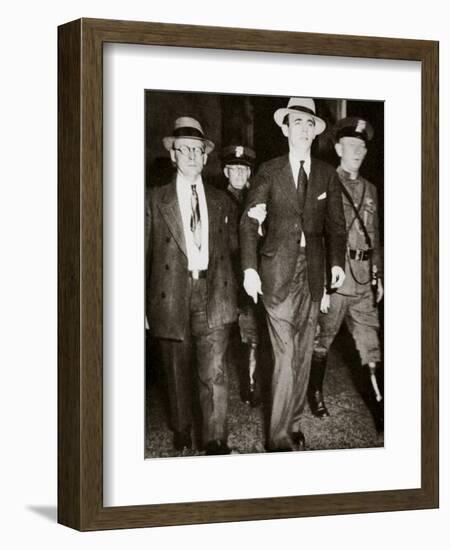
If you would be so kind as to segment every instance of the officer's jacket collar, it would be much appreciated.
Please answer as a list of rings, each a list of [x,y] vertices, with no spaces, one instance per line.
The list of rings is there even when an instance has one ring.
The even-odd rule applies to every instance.
[[[346,183],[353,184],[357,183],[361,181],[359,175],[355,178],[351,178],[351,174],[347,171],[342,168],[342,166],[338,166],[337,171],[338,174],[341,180],[342,181]]]

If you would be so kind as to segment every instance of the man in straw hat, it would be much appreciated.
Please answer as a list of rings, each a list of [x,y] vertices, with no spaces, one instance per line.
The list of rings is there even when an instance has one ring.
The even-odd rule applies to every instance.
[[[359,171],[367,153],[367,146],[373,136],[373,128],[367,120],[359,117],[348,117],[338,121],[333,131],[336,152],[340,159],[337,173],[342,186],[342,198],[347,229],[346,276],[344,283],[336,292],[329,292],[326,288],[321,303],[319,319],[320,331],[313,353],[309,391],[311,410],[316,417],[323,417],[329,415],[323,396],[322,388],[329,349],[344,320],[352,335],[359,353],[363,369],[364,389],[377,431],[383,431],[384,423],[381,370],[381,354],[378,334],[379,324],[377,303],[383,298],[383,288],[381,280],[382,266],[382,256],[380,251],[378,221],[378,204],[376,187],[360,175]]]
[[[305,449],[305,442],[301,427],[301,417],[307,390],[316,324],[323,291],[326,265],[331,266],[330,286],[337,289],[344,281],[345,226],[338,180],[335,170],[327,164],[311,157],[311,148],[314,138],[325,130],[326,124],[316,113],[314,100],[307,98],[290,98],[287,108],[278,109],[273,116],[288,142],[289,154],[271,160],[262,165],[252,183],[245,212],[241,220],[241,241],[245,291],[256,301],[262,295],[274,356],[274,368],[272,378],[272,404],[268,440],[265,447],[270,451],[287,451]],[[267,205],[266,233],[258,259],[257,247],[259,223],[248,215],[248,211],[257,205]]]
[[[227,414],[228,382],[225,359],[228,341],[229,325],[236,320],[236,287],[230,257],[228,223],[228,201],[224,193],[203,183],[202,172],[214,144],[206,138],[199,122],[190,116],[176,119],[173,134],[162,140],[177,170],[171,182],[162,187],[151,190],[147,214],[147,310],[151,334],[159,340],[163,366],[167,375],[172,427],[174,431],[174,447],[180,451],[191,448],[193,388],[198,388],[202,419],[202,441],[207,454],[228,454],[226,418]],[[195,361],[191,361],[195,349]]]

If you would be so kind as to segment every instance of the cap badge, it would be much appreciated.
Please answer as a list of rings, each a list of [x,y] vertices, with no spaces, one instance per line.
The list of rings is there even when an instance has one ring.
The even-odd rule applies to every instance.
[[[237,146],[235,150],[235,154],[237,158],[240,158],[244,153],[244,148],[241,146]]]
[[[355,132],[360,133],[364,132],[366,129],[366,125],[367,125],[366,121],[362,120],[358,120],[358,122],[355,129]]]

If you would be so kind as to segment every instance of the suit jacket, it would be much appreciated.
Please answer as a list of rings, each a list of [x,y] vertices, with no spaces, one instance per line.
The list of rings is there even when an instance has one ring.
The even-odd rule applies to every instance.
[[[189,283],[188,262],[184,234],[176,189],[175,178],[169,185],[149,190],[146,215],[146,285],[147,315],[152,336],[178,340],[183,340],[186,326],[189,320],[189,295],[187,291]],[[210,328],[218,328],[236,320],[236,286],[230,258],[230,243],[228,223],[229,200],[221,191],[204,184],[208,212],[209,228],[209,260],[207,278],[207,320]]]
[[[243,272],[241,266],[241,262],[239,240],[239,225],[241,216],[245,206],[245,198],[247,194],[247,190],[243,190],[240,194],[233,190],[229,186],[226,190],[226,194],[229,201],[229,227],[232,249],[232,253],[231,257],[233,270],[238,287],[237,294],[237,298],[238,308],[243,308],[252,303],[250,298],[245,291],[243,287]]]
[[[242,269],[252,268],[259,271],[262,281],[263,299],[266,306],[276,306],[287,297],[298,257],[302,230],[305,236],[309,286],[313,301],[319,301],[323,294],[326,261],[330,266],[337,265],[344,269],[346,236],[341,194],[336,172],[330,165],[312,157],[306,197],[303,213],[297,198],[296,190],[288,155],[270,160],[262,165],[251,184],[246,207],[240,223]],[[266,236],[260,251],[260,266],[257,258],[258,223],[247,216],[248,209],[259,203],[267,203]]]

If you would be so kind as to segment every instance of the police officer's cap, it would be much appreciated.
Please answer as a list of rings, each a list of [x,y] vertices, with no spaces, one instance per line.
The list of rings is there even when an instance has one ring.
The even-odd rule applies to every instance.
[[[334,133],[334,139],[336,143],[343,137],[354,137],[362,139],[366,143],[373,138],[374,131],[370,123],[365,119],[358,117],[347,117],[337,122],[334,128],[333,135]]]
[[[256,157],[255,152],[250,148],[246,146],[240,145],[231,145],[222,149],[222,162],[224,166],[229,165],[245,165],[251,168],[253,167]]]

